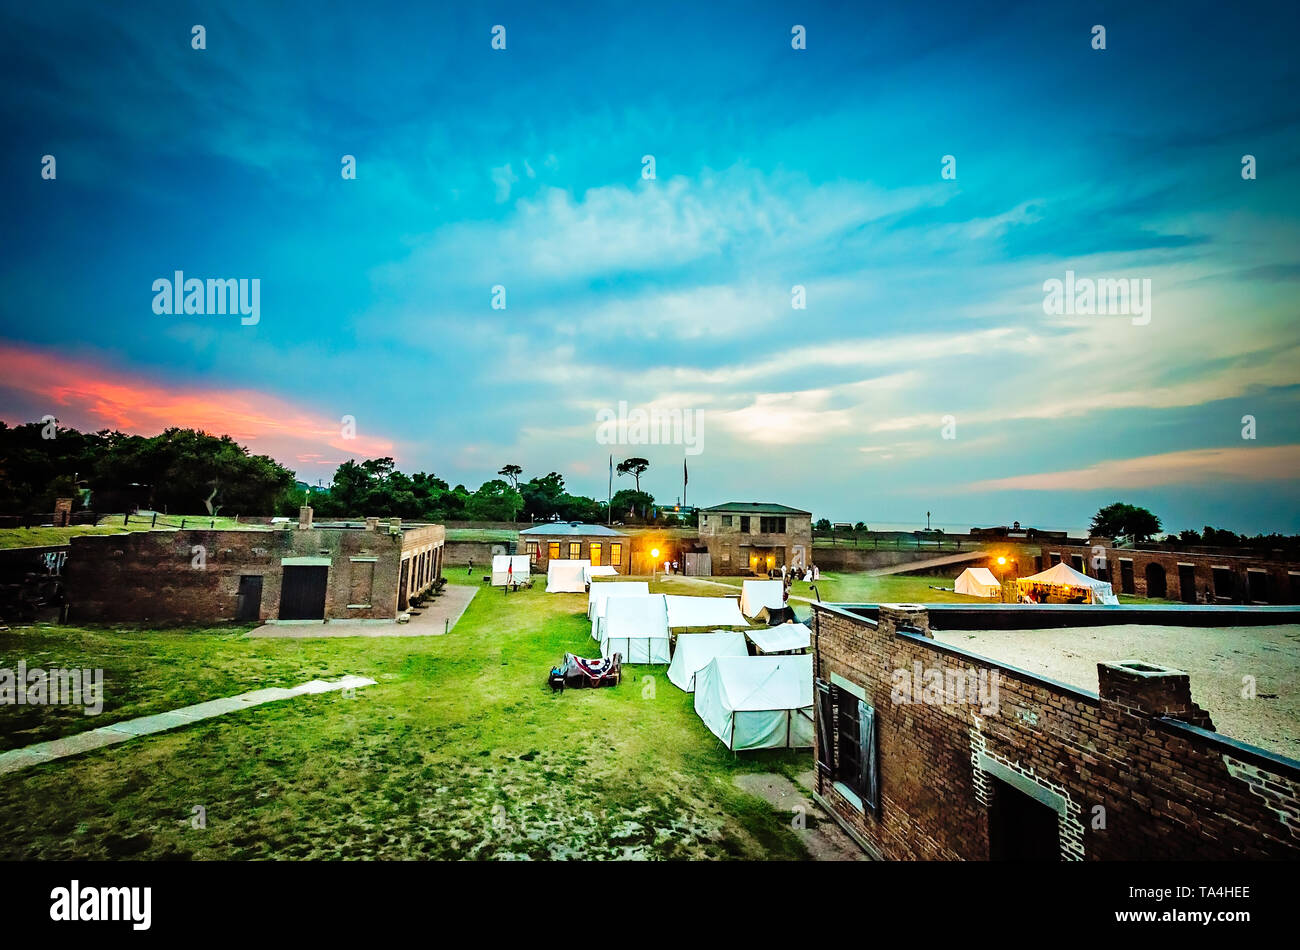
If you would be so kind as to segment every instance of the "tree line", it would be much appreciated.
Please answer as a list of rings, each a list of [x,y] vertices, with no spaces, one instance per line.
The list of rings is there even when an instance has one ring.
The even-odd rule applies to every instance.
[[[676,523],[676,517],[657,511],[653,494],[640,490],[639,479],[650,465],[645,459],[626,459],[617,470],[634,478],[636,487],[618,490],[609,503],[568,491],[563,474],[552,472],[525,480],[522,465],[507,464],[474,491],[426,472],[398,472],[393,457],[343,462],[335,471],[328,487],[307,485],[269,456],[253,454],[229,436],[215,436],[199,430],[172,427],[153,437],[104,430],[89,433],[48,422],[11,426],[0,421],[0,512],[11,514],[49,513],[58,497],[73,497],[75,508],[107,513],[145,508],[182,514],[294,516],[306,502],[322,517],[394,516],[421,521],[607,520],[612,506],[614,521]]]

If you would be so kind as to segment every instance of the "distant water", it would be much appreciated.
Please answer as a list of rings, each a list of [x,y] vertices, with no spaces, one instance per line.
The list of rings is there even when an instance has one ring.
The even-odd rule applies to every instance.
[[[915,522],[876,522],[866,521],[867,530],[881,532],[910,532],[926,529],[925,521]],[[929,526],[933,530],[937,529],[952,534],[965,534],[973,527],[995,527],[994,523],[984,524],[967,522],[955,523],[932,521]],[[1059,526],[1022,524],[1022,529],[1032,527],[1042,530],[1055,531],[1066,531],[1072,537],[1088,537],[1088,530],[1087,526]]]

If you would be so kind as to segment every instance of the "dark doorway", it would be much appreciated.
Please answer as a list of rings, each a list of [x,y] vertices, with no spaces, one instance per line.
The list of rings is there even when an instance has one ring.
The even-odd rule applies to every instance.
[[[1268,576],[1266,572],[1255,570],[1248,570],[1247,575],[1249,595],[1251,601],[1257,603],[1265,603],[1269,602],[1268,591]]]
[[[1135,592],[1133,564],[1131,560],[1120,560],[1121,592],[1127,594],[1134,594]]]
[[[1193,565],[1179,564],[1178,569],[1180,598],[1183,602],[1190,603],[1196,602],[1196,593],[1195,570]]]
[[[255,621],[260,619],[260,609],[262,596],[263,580],[262,575],[241,575],[239,585],[236,610],[236,620],[243,621]]]
[[[989,817],[990,860],[1007,861],[1060,861],[1058,819],[1056,811],[1014,787],[992,776],[988,776],[994,791]]]
[[[1167,594],[1166,574],[1163,566],[1155,562],[1150,562],[1145,566],[1146,586],[1146,596],[1153,598],[1165,598]]]
[[[327,588],[328,566],[284,566],[279,616],[280,620],[324,620],[325,603]]]
[[[1217,600],[1232,600],[1235,596],[1235,589],[1234,576],[1230,568],[1223,567],[1212,567],[1212,574],[1214,586],[1214,595]]]

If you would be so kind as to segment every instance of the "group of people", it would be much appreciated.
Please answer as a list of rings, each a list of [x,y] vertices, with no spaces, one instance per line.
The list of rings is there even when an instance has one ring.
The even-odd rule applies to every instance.
[[[788,568],[784,563],[781,567],[782,579],[787,581],[800,580],[807,582],[812,582],[820,579],[820,573],[819,568],[815,565]]]

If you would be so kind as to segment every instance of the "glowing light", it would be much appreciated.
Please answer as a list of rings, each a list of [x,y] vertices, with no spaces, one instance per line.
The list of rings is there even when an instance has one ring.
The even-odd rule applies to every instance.
[[[1000,565],[1004,565],[1006,562],[1006,557],[998,557],[996,562]]]
[[[660,554],[659,549],[655,548],[651,552],[651,556],[654,558],[658,558],[659,554]]]

